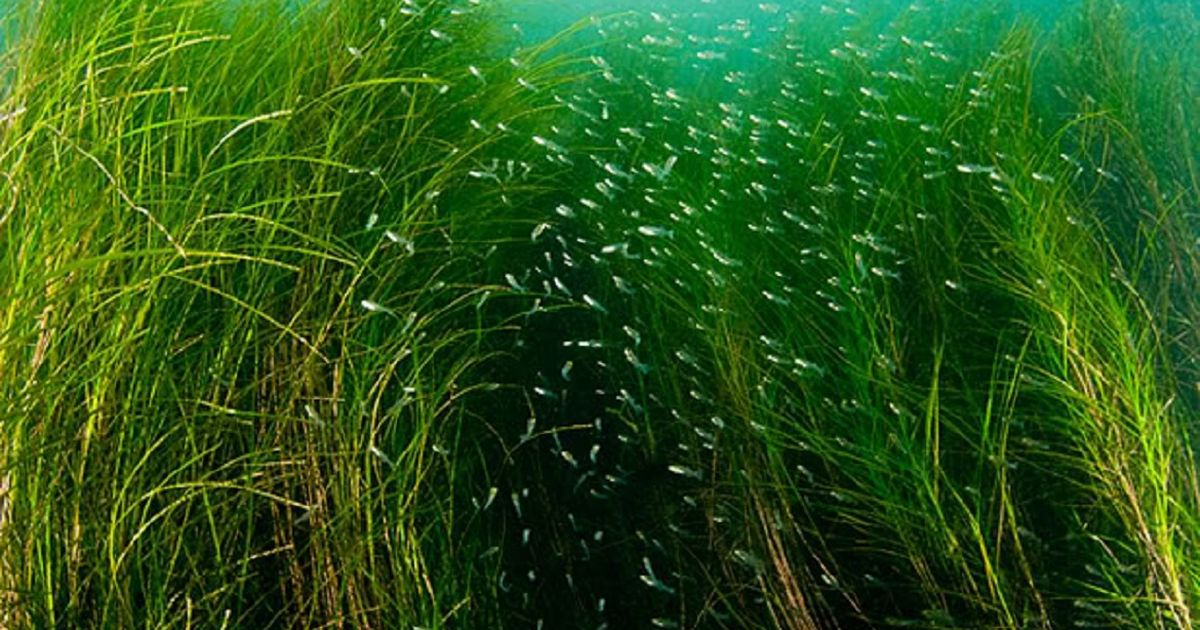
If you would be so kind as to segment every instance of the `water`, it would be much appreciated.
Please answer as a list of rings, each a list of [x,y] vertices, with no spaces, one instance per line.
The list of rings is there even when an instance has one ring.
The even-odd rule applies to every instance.
[[[504,3],[504,9],[514,25],[532,41],[539,41],[579,21],[595,18],[607,18],[624,13],[648,15],[653,13],[676,20],[686,16],[690,28],[705,31],[739,20],[749,21],[755,30],[769,29],[785,22],[789,17],[826,11],[844,12],[848,9],[872,20],[877,27],[912,6],[923,6],[934,12],[956,4],[943,0],[921,1],[892,0],[864,3],[812,0],[784,0],[773,2],[757,2],[749,0],[512,0]],[[1048,25],[1072,8],[1078,0],[1059,2],[1044,0],[1016,0],[1005,3],[1015,13]],[[1164,14],[1186,11],[1187,2],[1165,3]]]
[[[1156,559],[1161,539],[1187,535],[1174,512],[1146,536],[1123,497],[1152,496],[1163,513],[1192,500],[1158,463],[1187,460],[1173,426],[1143,434],[1128,429],[1195,412],[1196,42],[1194,3],[1139,3],[1127,15],[1101,4],[736,0],[512,0],[490,26],[499,32],[488,50],[471,49],[472,3],[378,5],[351,37],[335,32],[326,74],[359,89],[378,77],[356,74],[386,53],[428,84],[318,98],[317,115],[297,122],[312,96],[291,83],[214,115],[220,128],[202,148],[147,144],[148,163],[117,171],[148,195],[184,194],[176,205],[209,213],[209,197],[191,192],[192,181],[251,209],[260,186],[289,202],[263,238],[306,236],[236,263],[329,247],[312,275],[346,284],[294,301],[291,281],[273,282],[262,306],[244,310],[322,349],[352,375],[327,392],[323,365],[307,364],[295,388],[315,433],[297,433],[310,457],[349,462],[346,511],[329,518],[314,509],[290,523],[346,528],[347,549],[401,542],[416,557],[436,624],[461,614],[461,627],[1059,627],[1078,618],[1107,627],[1151,627],[1179,603]],[[268,417],[278,366],[253,364],[211,387]],[[151,124],[86,144],[107,160],[136,159],[124,145],[153,132]],[[370,418],[370,434],[312,447],[348,419]],[[364,593],[365,607],[409,621],[410,603]],[[169,334],[185,341],[182,351],[208,338],[173,311]],[[256,573],[244,598],[291,610]],[[381,43],[403,24],[404,9],[430,22],[405,33],[412,46]],[[540,60],[528,54],[572,23],[583,25]],[[180,401],[210,395],[171,382],[172,414]],[[140,177],[178,158],[166,185]],[[233,273],[212,279],[232,292],[253,281]],[[277,157],[301,153],[315,170],[297,172]],[[336,115],[358,115],[361,128],[346,133]],[[272,549],[304,548],[307,540],[271,540]],[[242,313],[204,294],[204,309]],[[318,236],[306,235],[303,216],[319,216]],[[45,155],[72,155],[54,135]],[[327,322],[304,314],[331,302]],[[322,459],[302,478],[326,479]]]
[[[712,2],[517,3],[509,9],[514,33],[525,46],[587,16],[602,15],[583,31],[607,57],[596,66],[608,74],[572,96],[577,125],[555,138],[574,161],[573,180],[596,199],[552,222],[564,236],[547,254],[560,261],[590,261],[563,278],[547,272],[547,296],[579,297],[602,331],[601,355],[575,352],[571,340],[550,347],[568,350],[547,364],[592,367],[602,386],[585,393],[573,378],[547,413],[605,418],[585,439],[605,444],[591,474],[577,464],[584,445],[556,444],[572,488],[551,502],[602,527],[613,510],[653,522],[629,527],[616,574],[575,572],[572,582],[622,603],[623,623],[673,628],[679,609],[704,608],[705,586],[691,581],[693,562],[739,574],[763,572],[765,562],[732,541],[756,537],[735,525],[754,500],[695,496],[749,480],[758,470],[725,436],[736,435],[790,463],[793,506],[821,504],[814,531],[840,530],[843,511],[864,530],[846,525],[845,545],[875,528],[903,537],[904,526],[871,511],[899,499],[887,477],[912,473],[899,461],[876,468],[905,448],[934,449],[911,422],[922,401],[896,398],[905,370],[936,380],[941,358],[922,353],[947,339],[961,349],[953,369],[981,370],[962,387],[978,394],[995,347],[1008,345],[1010,299],[994,291],[1012,273],[995,241],[1035,239],[1014,226],[1047,219],[1015,209],[1074,185],[1096,217],[1115,217],[1123,168],[1085,133],[1061,131],[1069,160],[1022,143],[1044,144],[1060,123],[1099,106],[1103,81],[1089,72],[1099,61],[1096,40],[1079,39],[1081,3],[1016,2],[993,6],[950,2]],[[860,599],[845,605],[826,600],[836,619],[864,615],[896,624],[984,625],[988,616],[967,606],[921,607],[921,595],[892,584],[887,592],[906,613],[888,617],[887,605]],[[1194,5],[1149,2],[1120,19],[1170,41],[1195,41]],[[842,576],[825,572],[822,559],[808,565],[835,598],[856,588],[847,585],[887,561],[866,551],[845,554]],[[1150,72],[1156,59],[1172,58],[1185,76],[1194,76],[1195,55],[1174,55],[1169,44],[1138,61]],[[1035,48],[1049,54],[1029,84],[1018,61]],[[1073,240],[1096,225],[1069,213],[1056,223]],[[1114,229],[1108,237],[1129,253],[1129,233]],[[1026,121],[1019,96],[1027,89],[1035,114]],[[700,624],[729,620],[716,604]],[[787,523],[759,515],[762,527],[787,531]],[[1032,291],[1051,291],[1048,279],[1032,277]],[[981,490],[961,479],[963,497]],[[818,430],[799,428],[796,418],[808,418]],[[969,359],[975,343],[990,349]]]

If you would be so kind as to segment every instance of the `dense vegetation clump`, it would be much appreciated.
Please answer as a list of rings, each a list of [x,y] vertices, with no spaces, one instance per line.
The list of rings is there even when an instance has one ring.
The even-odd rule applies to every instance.
[[[589,18],[553,36],[507,28],[528,9],[452,0],[98,2],[21,1],[7,14],[0,128],[0,627],[751,628],[1192,628],[1200,617],[1200,431],[1200,134],[1197,12],[1186,3],[1084,1],[1050,17],[1000,3],[691,4]]]

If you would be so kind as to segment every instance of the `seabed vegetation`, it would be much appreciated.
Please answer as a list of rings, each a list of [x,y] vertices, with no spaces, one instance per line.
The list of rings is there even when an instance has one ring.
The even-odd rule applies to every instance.
[[[1047,17],[998,1],[677,2],[676,9],[597,15],[548,37],[522,32],[520,5],[469,0],[166,0],[16,0],[5,13],[0,100],[0,628],[786,628],[1193,628],[1200,624],[1200,20],[1191,2],[1080,0]]]

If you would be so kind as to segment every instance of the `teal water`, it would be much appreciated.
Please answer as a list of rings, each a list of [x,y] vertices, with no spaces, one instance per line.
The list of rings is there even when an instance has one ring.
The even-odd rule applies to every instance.
[[[656,14],[695,27],[707,29],[741,20],[747,22],[752,31],[767,29],[813,13],[847,13],[862,16],[875,16],[876,24],[882,24],[910,6],[923,6],[933,13],[964,5],[950,0],[928,0],[915,2],[903,0],[882,0],[870,3],[811,0],[786,0],[775,2],[757,2],[750,0],[507,0],[501,3],[516,25],[534,42],[579,21],[595,17],[610,17],[621,13]],[[1013,13],[1047,24],[1052,23],[1079,0],[1056,1],[1050,0],[1015,0],[1006,4]],[[1177,2],[1174,10],[1182,11],[1187,2]]]

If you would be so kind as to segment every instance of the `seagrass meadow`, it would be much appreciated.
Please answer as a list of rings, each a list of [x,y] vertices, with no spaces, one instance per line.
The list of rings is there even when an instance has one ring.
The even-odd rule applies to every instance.
[[[1192,629],[1200,624],[1200,10],[1195,1],[695,0],[596,4],[481,0],[11,0],[0,9],[0,628],[755,629]]]

